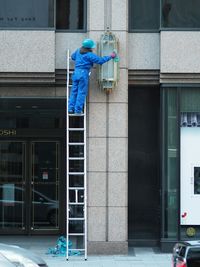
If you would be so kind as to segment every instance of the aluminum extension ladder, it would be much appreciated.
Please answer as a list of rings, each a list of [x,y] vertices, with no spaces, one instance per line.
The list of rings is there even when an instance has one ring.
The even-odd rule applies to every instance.
[[[83,254],[86,261],[87,259],[87,191],[86,150],[86,104],[84,107],[84,113],[80,115],[72,114],[68,114],[68,102],[70,91],[71,86],[70,81],[70,74],[73,72],[70,72],[70,53],[68,49],[67,54],[67,73],[66,96],[66,153],[67,151],[66,160],[66,191],[67,195],[66,200],[66,214],[67,218],[66,223],[66,260],[69,260],[69,256]]]

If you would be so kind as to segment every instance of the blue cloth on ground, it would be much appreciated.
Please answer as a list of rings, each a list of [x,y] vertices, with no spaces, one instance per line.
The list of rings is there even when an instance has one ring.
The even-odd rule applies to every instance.
[[[60,256],[66,256],[66,238],[63,236],[62,236],[57,239],[56,246],[53,248],[49,248],[46,254],[50,254],[55,257]],[[69,254],[70,256],[75,255],[80,255],[80,251],[70,251],[70,247],[72,250],[72,243],[69,239],[68,246],[69,250]]]

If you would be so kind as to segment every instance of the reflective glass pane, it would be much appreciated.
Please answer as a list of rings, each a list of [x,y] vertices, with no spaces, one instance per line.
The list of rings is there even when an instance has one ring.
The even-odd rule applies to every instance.
[[[83,128],[84,126],[84,116],[72,116],[70,117],[69,118],[69,127],[72,128]]]
[[[26,100],[22,99],[11,99],[7,100],[3,99],[0,102],[0,136],[9,136],[14,135],[11,131],[9,133],[8,129],[16,131],[15,135],[23,134],[23,132],[27,135],[27,129],[37,129],[41,130],[46,129],[65,129],[65,101],[60,99],[56,100],[38,99],[37,100],[33,99]],[[25,131],[20,131],[25,129],[26,129]],[[7,131],[6,133],[5,128]]]
[[[0,228],[4,228],[2,229],[9,228],[21,228],[21,230],[24,226],[24,206],[25,202],[24,197],[24,189],[22,186],[10,183],[8,184],[1,184],[0,187],[0,203],[1,201],[0,210]]]
[[[20,142],[0,142],[0,182],[13,182],[13,181],[21,183],[23,179],[23,152],[22,143]]]
[[[129,20],[130,30],[148,30],[146,29],[153,30],[158,30],[160,27],[160,0],[129,0],[130,5],[129,12]]]
[[[70,212],[69,214],[70,218],[83,218],[84,216],[84,209],[83,205],[70,205]]]
[[[84,6],[86,1],[84,0],[67,0],[69,1],[61,0],[57,0],[56,3],[56,27],[57,29],[74,30],[80,30],[84,29],[84,20],[86,19],[84,16]]]
[[[70,145],[69,148],[69,157],[84,157],[84,146],[82,145]]]
[[[72,172],[84,172],[84,160],[70,160],[69,163],[69,171]]]
[[[13,228],[24,229],[24,208],[25,200],[24,179],[25,181],[24,174],[24,144],[21,142],[5,142],[1,141],[0,144],[0,203],[1,201],[0,208],[0,228],[6,228],[10,229]]]
[[[82,220],[73,220],[69,222],[69,233],[83,233],[84,231],[84,221]]]
[[[194,167],[194,194],[200,194],[200,167]]]
[[[51,229],[58,228],[59,218],[58,211],[59,204],[58,187],[58,172],[59,168],[58,163],[58,152],[59,150],[58,143],[54,142],[34,142],[32,146],[32,162],[33,166],[32,181],[32,229]]]
[[[76,189],[73,189],[69,190],[69,197],[70,203],[83,203],[84,201],[84,190]]]
[[[69,134],[69,142],[75,143],[73,142],[84,142],[84,132],[82,131],[70,131]]]
[[[84,185],[84,175],[70,175],[69,178],[69,186],[72,187],[83,187]]]
[[[177,92],[176,88],[168,89],[164,88],[164,116],[163,121],[165,122],[164,131],[165,136],[163,141],[164,151],[164,166],[165,164],[164,171],[164,202],[165,208],[164,206],[165,211],[164,230],[164,237],[169,238],[176,238],[178,231],[178,205],[179,201],[178,196],[178,186],[179,182],[178,169],[179,160],[178,162],[178,130],[177,99]]]
[[[200,28],[200,1],[198,0],[189,0],[191,1],[185,0],[162,0],[162,11],[161,9],[162,15],[162,27],[171,28]]]
[[[12,0],[0,0],[0,27],[5,28],[45,28],[54,27],[54,0],[16,0],[18,1]]]

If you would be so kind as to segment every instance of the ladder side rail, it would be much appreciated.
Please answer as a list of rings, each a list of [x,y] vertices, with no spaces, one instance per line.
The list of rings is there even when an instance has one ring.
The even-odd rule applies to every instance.
[[[69,78],[70,74],[69,69],[69,63],[70,53],[68,49],[67,52],[67,73],[66,92],[66,218],[67,216],[66,221],[66,259],[69,260],[69,245],[68,247],[69,241],[69,163],[68,159],[69,155],[69,130],[68,132],[69,126],[68,106],[69,94]]]
[[[85,160],[84,161],[84,189],[85,187],[84,194],[84,228],[84,234],[85,232],[84,238],[84,242],[85,256],[85,260],[87,260],[87,147],[86,143],[87,141],[87,122],[86,118],[87,114],[86,109],[87,109],[86,102],[85,100],[84,113],[84,156]]]

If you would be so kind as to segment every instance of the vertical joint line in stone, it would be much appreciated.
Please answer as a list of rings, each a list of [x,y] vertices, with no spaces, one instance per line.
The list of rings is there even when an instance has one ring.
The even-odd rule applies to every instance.
[[[109,152],[109,96],[107,93],[106,100],[106,242],[110,241],[109,240],[109,212],[108,203],[109,185]]]
[[[112,0],[104,0],[104,15],[105,13],[104,18],[104,30],[106,30],[104,31],[111,30],[112,24],[111,26],[112,22],[111,24],[112,20]]]

